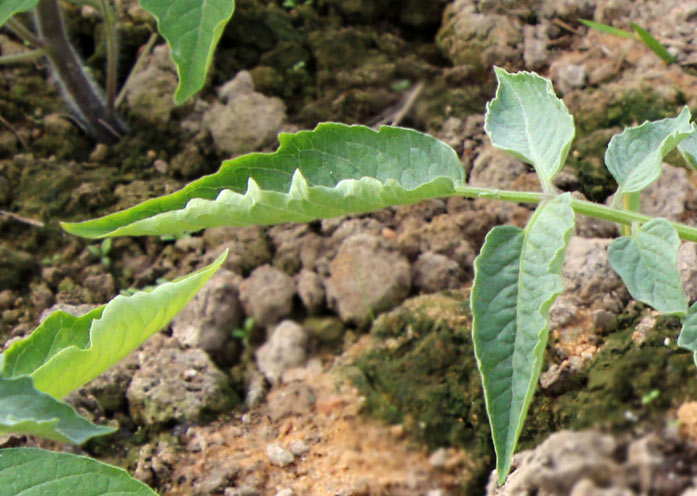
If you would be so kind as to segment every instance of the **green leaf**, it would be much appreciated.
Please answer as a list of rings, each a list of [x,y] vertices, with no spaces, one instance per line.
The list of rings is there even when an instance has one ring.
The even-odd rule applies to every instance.
[[[35,496],[58,495],[93,496],[158,496],[154,491],[141,482],[133,478],[124,470],[87,457],[66,453],[59,453],[32,448],[11,448],[0,450],[0,496]]]
[[[545,191],[553,191],[551,181],[561,168],[567,157],[575,132],[574,122],[563,101],[555,96],[551,81],[533,73],[523,72],[511,74],[500,68],[495,68],[498,84],[496,98],[488,103],[485,121],[485,129],[494,146],[510,153],[517,158],[534,166]]]
[[[65,443],[81,444],[92,437],[113,433],[117,428],[96,425],[79,415],[72,406],[54,398],[48,394],[35,390],[31,377],[21,377],[14,379],[0,378],[0,433],[18,433],[38,436]]]
[[[667,64],[671,64],[675,62],[675,58],[668,52],[666,48],[647,31],[633,22],[631,25],[634,30],[642,41],[658,56]]]
[[[35,7],[39,0],[2,0],[0,3],[0,26],[4,25],[10,17],[11,17],[16,13],[27,11]]]
[[[691,305],[683,322],[682,328],[677,340],[677,345],[682,348],[686,349],[693,352],[693,360],[697,366],[697,301]]]
[[[608,146],[605,156],[605,162],[607,167],[619,186],[617,194],[636,192],[640,191],[648,186],[660,177],[663,157],[694,132],[694,128],[690,121],[691,116],[689,108],[685,107],[677,117],[650,122],[645,122],[638,126],[627,128],[620,134],[613,136]]]
[[[498,479],[502,484],[510,470],[511,461],[541,370],[544,350],[547,342],[549,308],[563,288],[561,269],[567,245],[573,231],[574,217],[569,194],[564,194],[540,205],[524,230],[511,226],[497,226],[489,232],[479,256],[475,259],[475,276],[471,299],[473,319],[473,342],[484,389],[487,408],[497,460]]]
[[[651,306],[662,313],[684,316],[687,311],[687,300],[677,267],[677,255],[680,244],[680,240],[676,230],[666,219],[652,219],[633,232],[632,237],[622,237],[613,241],[608,249],[609,264],[621,277],[633,298]]]
[[[579,23],[580,22],[590,28],[594,29],[614,35],[630,39],[637,39],[636,35],[630,32],[608,25],[600,23],[585,19],[579,19]]]
[[[697,170],[697,132],[696,132],[689,135],[689,136],[679,143],[677,147],[679,152],[687,163],[693,170]]]
[[[384,126],[377,132],[367,127],[325,123],[313,130],[279,135],[280,147],[274,154],[254,153],[226,161],[218,172],[193,182],[174,194],[150,200],[124,211],[86,222],[61,224],[67,232],[86,237],[171,234],[224,225],[275,224],[286,222],[305,222],[347,214],[369,212],[393,205],[413,203],[429,198],[453,195],[455,186],[463,186],[465,178],[463,167],[454,150],[431,136],[411,130]]]
[[[78,318],[58,311],[47,319],[26,339],[16,342],[1,355],[2,376],[8,378],[30,375],[34,381],[34,387],[56,398],[61,398],[93,379],[123,358],[153,334],[165,326],[188,302],[222,264],[226,256],[226,251],[212,264],[200,270],[171,282],[156,287],[149,292],[138,292],[131,296],[118,296],[105,305]]]
[[[140,0],[141,7],[157,18],[158,30],[167,41],[170,47],[171,58],[176,63],[180,81],[173,99],[177,104],[181,104],[201,89],[205,83],[206,75],[211,64],[214,51],[226,25],[234,12],[235,4],[234,0]]]

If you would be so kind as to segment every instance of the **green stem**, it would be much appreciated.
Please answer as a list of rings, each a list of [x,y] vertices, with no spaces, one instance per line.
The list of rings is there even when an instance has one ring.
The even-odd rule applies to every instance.
[[[0,65],[12,64],[16,63],[31,62],[46,55],[45,50],[41,49],[37,49],[33,50],[20,53],[14,55],[0,56]]]
[[[21,22],[15,18],[11,18],[6,21],[5,26],[9,29],[26,43],[35,48],[44,48],[44,43]]]
[[[113,112],[116,95],[117,74],[118,64],[118,53],[116,25],[113,11],[109,6],[105,0],[100,0],[99,5],[103,18],[105,31],[107,64],[106,73],[106,102],[109,112]]]
[[[654,218],[637,212],[610,207],[588,201],[571,198],[571,206],[575,212],[584,215],[625,225],[630,225],[634,222],[641,224],[646,223]],[[456,195],[473,198],[483,198],[522,203],[532,203],[536,204],[550,198],[550,194],[535,192],[525,192],[484,188],[468,186],[460,186],[455,188]],[[697,241],[697,229],[680,223],[670,222],[677,231],[682,240]]]

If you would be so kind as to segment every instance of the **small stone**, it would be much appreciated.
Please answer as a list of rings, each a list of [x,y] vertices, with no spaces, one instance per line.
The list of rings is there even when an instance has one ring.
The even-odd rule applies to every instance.
[[[360,326],[366,326],[376,314],[393,308],[407,296],[411,285],[411,270],[407,259],[390,247],[385,239],[379,236],[364,234],[358,234],[348,238],[342,243],[337,255],[330,264],[330,277],[326,283],[329,305],[337,310],[343,321],[352,322]]]
[[[254,270],[240,285],[240,297],[246,314],[254,318],[256,324],[263,327],[274,324],[291,313],[292,309],[293,298],[296,292],[294,280],[285,273],[267,265],[265,265]]]
[[[322,279],[316,272],[304,269],[297,275],[297,291],[303,304],[307,309],[309,314],[317,314],[321,309],[324,304],[325,298],[325,291]]]
[[[413,266],[413,273],[414,285],[422,292],[430,293],[446,289],[451,289],[460,286],[464,278],[463,272],[457,263],[453,260],[443,255],[430,252],[426,252],[421,254]]]
[[[256,355],[258,368],[266,377],[272,385],[278,385],[284,372],[290,368],[300,366],[305,362],[307,354],[308,334],[301,326],[290,320],[284,320],[273,331],[267,342],[258,349]]]
[[[299,457],[307,454],[310,450],[309,446],[305,442],[301,440],[295,440],[290,443],[289,448],[290,452],[294,455]]]
[[[279,491],[274,495],[277,496],[294,496],[294,491],[293,493],[292,489],[287,488]]]
[[[447,449],[441,447],[437,449],[430,455],[429,459],[429,463],[432,467],[437,468],[445,468],[447,464],[449,456]]]
[[[290,465],[295,461],[295,457],[292,453],[280,445],[278,444],[269,444],[266,448],[266,453],[267,457],[272,464],[281,467],[286,467]]]

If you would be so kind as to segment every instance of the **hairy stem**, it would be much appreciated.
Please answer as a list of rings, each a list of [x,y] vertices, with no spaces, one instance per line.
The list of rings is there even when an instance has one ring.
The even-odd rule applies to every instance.
[[[115,21],[113,11],[105,0],[100,0],[99,4],[103,19],[105,32],[107,64],[106,77],[106,102],[109,112],[113,112],[115,103],[116,93],[118,61],[118,50]]]
[[[38,29],[45,46],[46,54],[65,93],[66,100],[70,103],[89,133],[100,141],[107,143],[116,143],[126,131],[124,124],[109,109],[101,97],[97,88],[88,75],[74,50],[68,41],[60,9],[57,0],[39,0],[35,10]]]
[[[580,200],[571,198],[571,206],[575,212],[584,215],[625,225],[630,225],[634,222],[642,224],[654,218],[634,211],[624,210],[599,204],[584,200]],[[455,188],[456,195],[473,198],[484,198],[522,203],[539,203],[551,197],[549,194],[536,192],[525,192],[465,186]],[[697,241],[697,229],[680,223],[670,222],[677,231],[682,240]]]

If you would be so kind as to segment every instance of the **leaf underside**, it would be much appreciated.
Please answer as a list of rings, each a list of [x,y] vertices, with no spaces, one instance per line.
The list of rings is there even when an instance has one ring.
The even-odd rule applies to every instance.
[[[697,366],[697,301],[691,305],[683,322],[682,328],[677,340],[677,345],[682,348],[686,349],[693,352],[693,356]]]
[[[4,25],[6,21],[16,13],[25,12],[35,7],[39,0],[2,0],[0,3],[0,26]]]
[[[498,482],[503,483],[510,469],[511,461],[541,370],[543,354],[547,342],[549,308],[563,288],[561,268],[574,223],[574,213],[570,206],[570,195],[564,194],[540,205],[524,230],[511,226],[499,226],[491,230],[479,255],[475,261],[475,276],[471,299],[474,347],[484,388],[487,407],[497,459]]]
[[[179,76],[179,84],[174,97],[176,104],[182,103],[199,91],[203,86],[212,61],[214,51],[226,25],[234,12],[235,4],[234,0],[140,0],[141,7],[157,18],[158,30],[167,41],[170,47],[171,58],[175,62]]]
[[[677,256],[680,244],[680,240],[676,230],[666,219],[652,219],[634,232],[631,237],[622,237],[613,241],[608,249],[609,262],[613,269],[619,274],[633,298],[651,306],[662,313],[683,316],[687,313],[687,299],[677,267]]]
[[[60,311],[52,314],[27,338],[14,343],[0,356],[2,367],[0,375],[6,378],[29,376],[33,378],[35,388],[57,398],[61,398],[93,379],[123,358],[153,334],[163,328],[188,302],[222,264],[227,252],[210,265],[200,270],[171,282],[160,285],[149,292],[138,292],[130,296],[118,296],[105,305],[78,318]]]
[[[567,157],[575,132],[574,122],[563,101],[556,96],[550,81],[533,73],[523,72],[511,74],[500,68],[495,68],[498,84],[496,98],[488,103],[485,122],[485,130],[495,147],[507,151],[517,158],[534,166],[545,190],[551,189],[551,181],[561,168]]]
[[[60,453],[32,448],[11,448],[0,450],[0,496],[35,496],[58,495],[93,496],[158,496],[155,492],[139,481],[133,478],[124,470],[87,457],[66,453]]]
[[[127,210],[82,223],[63,223],[63,228],[70,233],[87,237],[130,235],[155,235],[188,232],[223,225],[276,224],[284,222],[305,222],[347,214],[369,212],[393,205],[413,203],[430,198],[452,195],[455,187],[464,184],[465,179],[463,167],[455,151],[449,146],[426,134],[402,128],[383,127],[377,132],[367,127],[325,123],[313,130],[279,136],[280,148],[272,154],[253,153],[224,162],[218,172],[193,182],[174,194],[146,201]]]
[[[92,437],[113,433],[117,428],[99,426],[80,416],[73,407],[45,393],[35,390],[31,377],[21,377],[14,379],[7,379],[0,376],[0,433],[11,433],[33,435],[65,443],[81,444]]]
[[[663,158],[682,141],[690,136],[693,132],[693,126],[690,122],[691,115],[688,108],[684,107],[678,116],[651,122],[645,122],[639,126],[627,128],[621,133],[611,139],[605,154],[605,164],[619,186],[618,193],[629,193],[641,191],[660,177]]]

